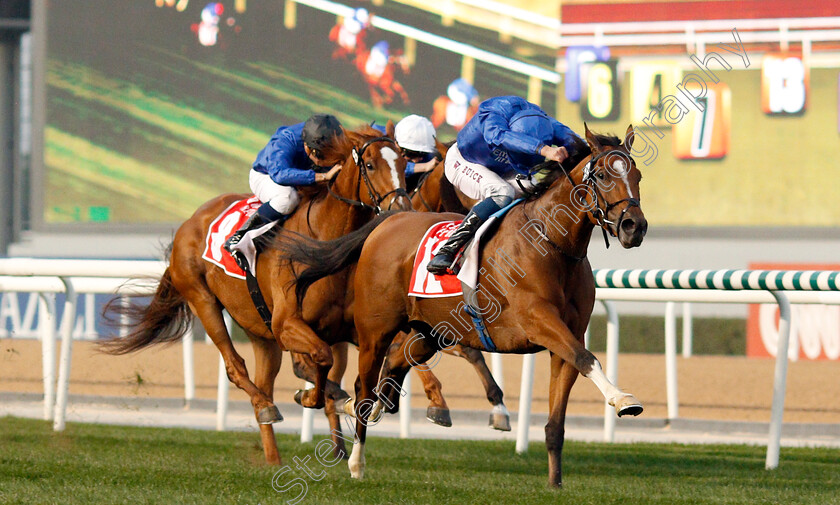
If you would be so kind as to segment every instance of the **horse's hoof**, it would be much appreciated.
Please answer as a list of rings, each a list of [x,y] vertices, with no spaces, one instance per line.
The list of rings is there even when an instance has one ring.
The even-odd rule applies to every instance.
[[[633,395],[628,394],[617,398],[613,398],[609,403],[615,407],[617,416],[620,417],[627,415],[637,416],[643,412],[643,407],[641,404]]]
[[[509,414],[503,414],[491,413],[489,421],[489,425],[494,429],[507,432],[511,431],[511,428]]]
[[[338,411],[343,411],[344,413],[352,418],[355,418],[355,403],[353,399],[348,397],[348,398],[340,409],[337,408]]]
[[[294,395],[294,401],[299,405],[303,406],[302,403],[302,397],[305,391],[303,390],[297,390]]]
[[[449,409],[442,408],[436,407],[427,407],[427,414],[426,418],[433,423],[445,427],[451,427],[452,423]]]
[[[271,406],[261,409],[257,415],[258,424],[271,424],[275,423],[282,422],[284,419],[279,410],[275,405],[271,405]]]

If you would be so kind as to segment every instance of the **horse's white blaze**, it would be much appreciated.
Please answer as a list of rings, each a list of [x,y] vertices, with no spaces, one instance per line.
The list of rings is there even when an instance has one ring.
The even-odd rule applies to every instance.
[[[631,189],[629,184],[628,175],[629,171],[626,162],[620,158],[613,163],[613,168],[616,173],[621,174],[621,178],[625,185],[627,189],[628,194],[630,198],[634,197]]]
[[[398,159],[398,154],[393,150],[389,147],[383,147],[380,152],[382,157],[388,164],[390,168],[391,172],[391,176],[394,190],[400,187],[400,183],[395,161]]]
[[[348,464],[352,478],[359,479],[363,478],[365,466],[364,449],[364,444],[357,441],[355,441],[348,462]]]
[[[627,395],[608,380],[605,375],[602,369],[599,361],[596,358],[589,373],[585,375],[587,378],[591,379],[596,386],[607,400],[613,400],[621,396]]]

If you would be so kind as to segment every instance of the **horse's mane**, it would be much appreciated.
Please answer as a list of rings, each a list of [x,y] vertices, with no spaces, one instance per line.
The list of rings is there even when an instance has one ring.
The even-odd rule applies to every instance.
[[[556,171],[558,176],[540,190],[528,197],[528,200],[537,198],[556,183],[566,178],[559,176],[564,172],[569,173],[584,159],[592,154],[591,148],[583,138],[575,136],[570,145],[566,146],[570,156],[562,163],[558,163],[554,161],[545,161],[533,167],[532,172],[534,172],[545,169]],[[592,133],[593,136],[601,146],[618,147],[621,145],[621,140],[617,136],[609,134],[598,134]]]

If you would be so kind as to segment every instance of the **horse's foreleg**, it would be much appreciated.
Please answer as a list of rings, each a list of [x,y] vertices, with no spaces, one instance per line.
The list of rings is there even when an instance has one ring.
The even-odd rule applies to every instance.
[[[249,335],[253,344],[256,363],[255,370],[255,385],[273,401],[273,395],[275,379],[281,365],[282,353],[275,340],[267,340]],[[278,451],[272,424],[260,424],[260,432],[266,460],[268,464],[283,465]],[[258,418],[261,413],[255,412]]]
[[[452,351],[452,354],[462,357],[472,364],[479,376],[486,393],[486,397],[493,407],[493,411],[490,416],[489,424],[495,429],[502,431],[511,431],[509,413],[503,402],[503,392],[496,382],[484,359],[482,352],[478,350],[457,345]]]
[[[307,354],[317,369],[312,381],[315,388],[296,393],[295,399],[302,406],[308,408],[323,408],[325,404],[325,388],[327,380],[327,374],[333,363],[332,353],[329,345],[319,338],[311,328],[302,320],[296,317],[278,318],[276,314],[272,329],[275,336],[285,348],[292,352]]]
[[[224,361],[227,375],[230,381],[248,394],[254,409],[257,414],[257,421],[261,424],[269,424],[284,420],[270,397],[264,393],[250,380],[244,360],[235,350],[225,325],[220,305],[215,298],[211,301],[205,299],[198,302],[190,301],[189,305],[194,314],[198,316],[205,330],[218,349]]]
[[[559,316],[557,308],[546,301],[532,305],[533,309],[526,313],[524,328],[531,342],[544,347],[575,367],[582,375],[592,380],[610,404],[616,408],[616,412],[619,417],[626,415],[638,415],[643,411],[643,407],[634,396],[621,390],[607,379],[597,358],[583,346],[582,342],[577,339]]]
[[[339,414],[343,408],[343,402],[338,402],[329,394],[327,394],[325,409],[325,414],[328,420],[330,428],[330,435],[334,445],[334,457],[348,459],[348,454],[342,434]],[[328,381],[339,384],[346,370],[348,355],[348,345],[345,341],[332,345],[332,350],[334,363],[328,374]]]
[[[546,445],[548,454],[549,472],[549,484],[558,487],[562,486],[562,450],[564,442],[564,428],[566,409],[570,391],[578,375],[578,371],[568,363],[564,362],[560,357],[551,353],[551,372],[549,394],[549,419],[545,427]]]

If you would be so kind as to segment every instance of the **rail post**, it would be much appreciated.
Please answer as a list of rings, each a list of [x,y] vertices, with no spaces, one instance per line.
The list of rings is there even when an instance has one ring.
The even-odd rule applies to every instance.
[[[530,419],[534,372],[535,354],[525,354],[523,358],[520,394],[519,410],[517,426],[517,436],[515,449],[516,453],[521,454],[527,451],[529,440]]]
[[[675,302],[666,302],[665,319],[665,353],[666,375],[667,415],[669,421],[673,420],[679,417],[678,387],[677,375],[676,344],[677,340],[676,329]]]
[[[780,443],[786,384],[791,313],[790,304],[787,296],[783,293],[776,291],[770,291],[776,299],[780,310],[779,335],[774,377],[772,406],[765,467],[769,470],[777,468],[779,463],[780,449]]]
[[[65,288],[65,301],[61,327],[62,341],[56,398],[55,418],[53,425],[54,431],[63,431],[65,427],[66,406],[67,406],[70,372],[72,353],[74,322],[77,304],[77,295],[72,282],[68,277],[61,276],[60,278]]]

